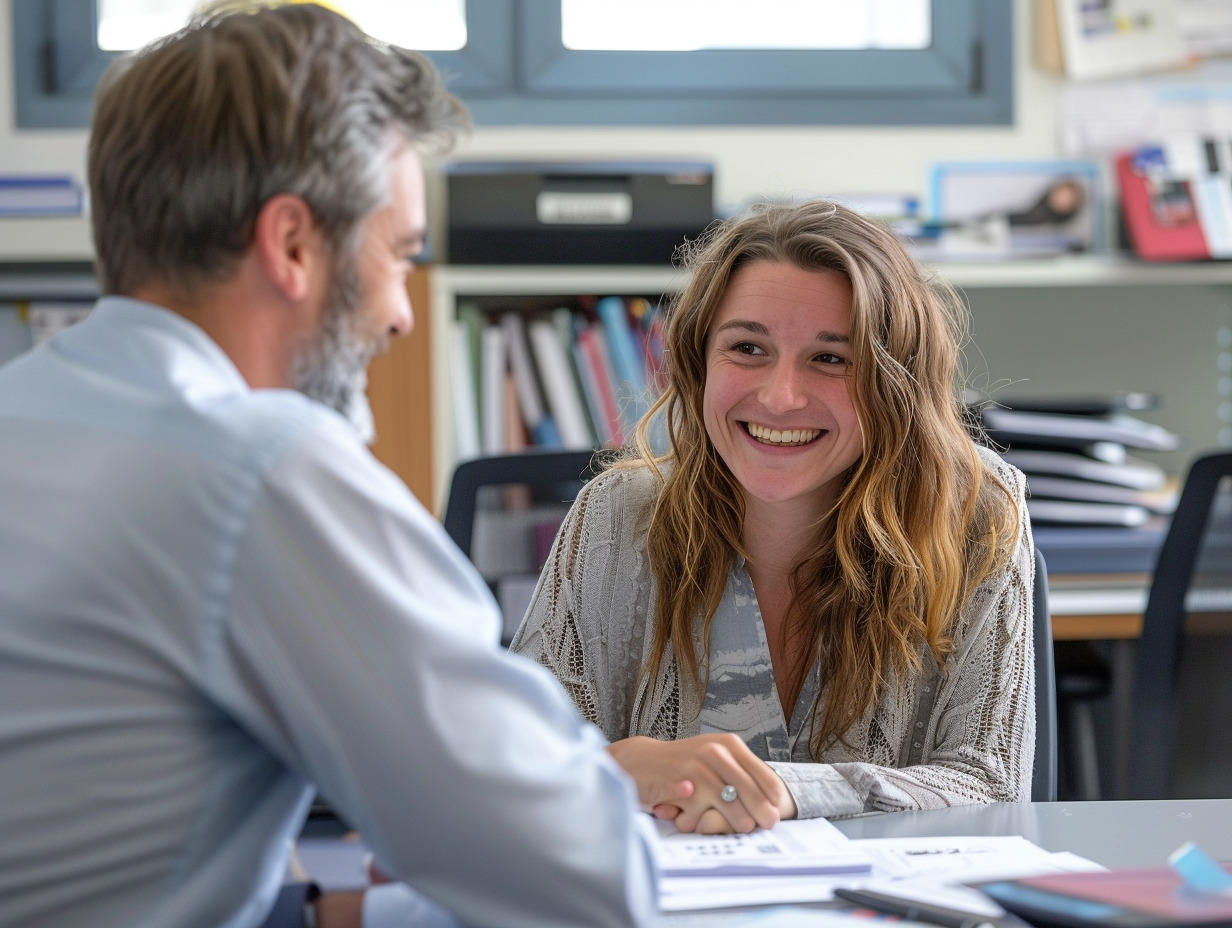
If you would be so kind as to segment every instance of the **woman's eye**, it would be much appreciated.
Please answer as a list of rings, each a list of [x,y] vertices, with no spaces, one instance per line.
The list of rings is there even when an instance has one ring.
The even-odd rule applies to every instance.
[[[821,373],[828,375],[847,376],[852,368],[849,360],[839,355],[827,352],[820,354],[816,357]]]
[[[731,346],[730,350],[742,354],[751,356],[758,355],[763,353],[760,347],[752,343],[742,342]]]

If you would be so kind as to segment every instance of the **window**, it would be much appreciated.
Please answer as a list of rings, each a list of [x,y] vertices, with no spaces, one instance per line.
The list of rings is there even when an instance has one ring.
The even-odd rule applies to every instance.
[[[432,55],[470,107],[478,125],[882,125],[1009,124],[1012,120],[1012,5],[1002,0],[902,0],[894,15],[878,14],[880,0],[436,0],[438,35]],[[153,0],[12,0],[18,126],[22,128],[87,126],[92,88],[113,53],[99,47],[100,5],[135,8]],[[417,37],[428,20],[426,0],[398,5],[415,10]],[[794,24],[786,39],[766,28],[777,14]],[[356,18],[371,31],[379,30],[359,12],[372,1],[351,0]],[[722,34],[722,10],[737,24],[735,36]],[[389,40],[406,42],[391,21]],[[124,44],[109,31],[104,29],[104,43]]]

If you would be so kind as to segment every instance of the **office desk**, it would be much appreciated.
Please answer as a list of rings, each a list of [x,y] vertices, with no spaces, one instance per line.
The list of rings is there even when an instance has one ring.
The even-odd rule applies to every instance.
[[[1030,803],[959,807],[932,811],[888,813],[835,822],[840,830],[852,838],[877,838],[914,836],[1021,835],[1049,851],[1071,851],[1109,867],[1164,866],[1168,855],[1185,842],[1193,839],[1217,860],[1232,861],[1232,799],[1178,800]],[[354,888],[362,883],[361,844],[334,839],[301,841],[301,855],[310,874],[328,889]],[[740,912],[747,913],[747,924],[766,924],[755,909],[670,914],[661,919],[659,928],[724,928],[741,923]]]
[[[891,813],[836,822],[837,827],[851,838],[960,835],[1021,835],[1049,851],[1069,850],[1109,867],[1164,866],[1168,855],[1187,840],[1194,840],[1217,860],[1232,861],[1232,799],[1172,800],[1030,803],[959,807],[932,811]]]

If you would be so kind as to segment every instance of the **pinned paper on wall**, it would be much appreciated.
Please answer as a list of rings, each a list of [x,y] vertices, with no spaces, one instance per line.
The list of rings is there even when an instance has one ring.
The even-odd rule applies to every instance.
[[[1041,37],[1054,33],[1059,42],[1049,42],[1041,38],[1039,56],[1045,68],[1052,61],[1060,60],[1067,76],[1076,81],[1095,80],[1141,74],[1185,66],[1191,59],[1182,29],[1176,0],[1039,0],[1038,26]],[[1055,47],[1059,44],[1060,56],[1055,56]]]
[[[80,215],[83,210],[84,196],[82,185],[71,176],[17,175],[0,175],[0,217]]]
[[[1071,85],[1065,89],[1062,101],[1062,140],[1064,152],[1073,157],[1104,156],[1120,150],[1172,137],[1187,135],[1232,135],[1232,60],[1211,60],[1190,71],[1124,80]]]
[[[93,308],[93,304],[70,303],[66,304],[32,303],[27,306],[25,314],[31,328],[33,345],[37,347],[67,327],[86,318]]]

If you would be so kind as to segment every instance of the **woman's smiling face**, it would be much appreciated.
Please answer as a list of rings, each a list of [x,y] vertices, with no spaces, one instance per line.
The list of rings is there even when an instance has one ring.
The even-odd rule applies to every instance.
[[[736,271],[714,318],[708,336],[703,418],[709,438],[743,490],[747,511],[791,511],[793,521],[819,518],[834,503],[845,475],[863,452],[862,431],[850,396],[851,346],[851,286],[844,275],[835,271],[805,271],[788,262],[756,261]]]

